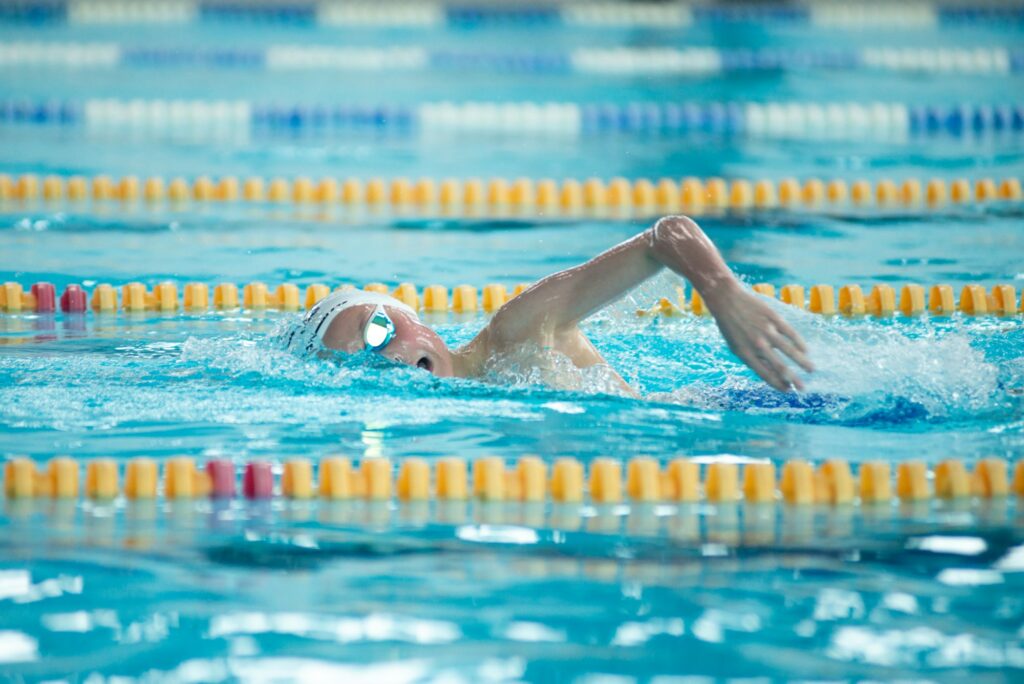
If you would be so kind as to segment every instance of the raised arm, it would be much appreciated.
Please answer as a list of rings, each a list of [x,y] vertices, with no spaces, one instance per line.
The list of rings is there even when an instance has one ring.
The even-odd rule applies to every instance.
[[[702,296],[732,351],[770,385],[783,392],[794,386],[802,389],[802,383],[774,352],[779,350],[808,371],[813,370],[800,337],[776,312],[741,286],[709,239],[694,221],[684,216],[669,216],[661,219],[652,227],[579,266],[546,277],[506,304],[488,326],[492,344],[507,345],[545,337],[572,329],[583,320],[666,267],[689,280]]]

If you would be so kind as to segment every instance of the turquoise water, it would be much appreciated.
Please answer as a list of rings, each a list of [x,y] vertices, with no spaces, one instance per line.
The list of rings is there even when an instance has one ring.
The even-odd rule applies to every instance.
[[[17,679],[124,677],[185,681],[315,679],[366,681],[676,681],[670,678],[1013,680],[1024,666],[1021,528],[1016,502],[892,506],[869,511],[698,506],[583,510],[585,514],[471,506],[464,510],[312,505],[99,506],[6,502],[0,517],[0,674]],[[710,319],[638,319],[634,312],[677,284],[666,275],[589,321],[585,329],[612,365],[643,394],[641,400],[606,394],[602,376],[563,368],[538,376],[505,364],[487,383],[447,380],[354,357],[333,362],[296,357],[277,340],[299,315],[259,314],[68,316],[0,315],[0,454],[29,456],[230,458],[237,463],[341,453],[357,458],[523,455],[630,458],[869,460],[1019,458],[1024,444],[1024,326],[1021,318],[926,317],[909,321],[833,320],[781,309],[808,340],[817,367],[804,396],[786,398],[765,388],[727,351]],[[205,206],[178,212],[131,207],[0,203],[0,279],[24,283],[221,282],[515,284],[578,263],[646,227],[631,221],[435,220],[283,208]],[[221,136],[202,131],[134,134],[25,124],[0,126],[0,172],[220,175],[591,176],[1022,176],[1021,136],[840,141],[759,141],[741,137],[521,139],[504,136]],[[593,79],[552,76],[281,74],[181,70],[4,69],[0,87],[13,97],[248,97],[287,102],[407,102],[478,99],[594,101],[776,99],[1010,103],[1020,77],[788,72],[709,79]],[[934,216],[775,213],[701,221],[732,267],[749,283],[875,283],[1024,284],[1020,209],[966,207]],[[515,47],[529,34],[510,30],[337,33],[316,29],[223,26],[175,30],[5,26],[0,40],[118,40],[132,43],[250,45],[307,41]],[[839,34],[784,26],[730,31],[543,33],[553,49],[588,43],[790,46],[929,45],[932,31]],[[1017,45],[1016,29],[974,27],[940,32],[951,45]],[[485,323],[484,316],[427,318],[450,345],[466,341]]]

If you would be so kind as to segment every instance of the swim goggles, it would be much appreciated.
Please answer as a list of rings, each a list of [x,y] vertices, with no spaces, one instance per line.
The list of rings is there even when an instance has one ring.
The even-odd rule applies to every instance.
[[[373,310],[363,331],[363,338],[366,350],[377,351],[384,349],[393,338],[395,333],[395,325],[386,312],[382,303],[378,304]]]

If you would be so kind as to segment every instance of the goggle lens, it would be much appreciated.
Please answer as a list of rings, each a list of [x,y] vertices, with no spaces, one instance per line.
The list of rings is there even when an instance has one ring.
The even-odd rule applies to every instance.
[[[387,315],[382,306],[379,305],[371,315],[364,330],[364,341],[367,348],[374,351],[378,351],[384,348],[391,340],[394,334],[394,324]]]

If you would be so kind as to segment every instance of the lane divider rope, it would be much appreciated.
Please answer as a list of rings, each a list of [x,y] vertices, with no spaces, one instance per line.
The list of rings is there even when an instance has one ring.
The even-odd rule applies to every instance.
[[[849,462],[833,458],[817,465],[795,458],[784,463],[778,475],[772,462],[733,463],[713,462],[702,467],[698,460],[677,457],[663,465],[652,457],[635,457],[626,462],[604,457],[592,460],[587,467],[575,458],[561,457],[549,464],[537,456],[521,456],[511,468],[502,457],[488,456],[474,459],[470,467],[465,459],[453,457],[439,459],[403,458],[395,468],[387,458],[363,458],[357,465],[344,456],[323,456],[315,470],[310,459],[297,458],[284,461],[277,479],[273,463],[258,460],[246,464],[240,477],[231,459],[212,459],[199,468],[191,457],[173,457],[161,462],[145,457],[128,460],[122,472],[116,460],[103,458],[85,461],[85,496],[91,499],[154,499],[235,498],[346,499],[417,501],[463,500],[610,504],[675,502],[823,504],[841,506],[944,499],[1024,497],[1024,461],[1017,462],[1011,478],[1007,460],[994,457],[979,459],[970,471],[962,461],[947,458],[929,469],[925,462],[912,460],[892,464],[879,460],[861,463],[855,476]],[[59,455],[40,469],[34,460],[21,457],[6,461],[4,469],[4,494],[9,499],[42,497],[76,499],[82,495],[80,460]]]
[[[230,133],[311,131],[320,132],[378,129],[403,132],[438,133],[494,132],[559,134],[573,136],[584,134],[676,134],[704,133],[776,138],[844,139],[885,138],[940,134],[958,137],[996,133],[1020,133],[1024,128],[1024,104],[967,104],[932,106],[877,102],[753,102],[667,103],[645,102],[584,104],[567,102],[428,102],[417,105],[375,105],[265,104],[244,100],[147,100],[89,99],[82,101],[4,99],[0,101],[0,123],[28,123],[40,125],[79,125],[99,129],[164,132],[197,129],[215,134]]]
[[[179,177],[168,180],[158,176],[141,180],[134,175],[115,179],[104,174],[91,177],[24,174],[14,177],[0,173],[0,201],[65,201],[69,203],[118,201],[180,208],[187,203],[238,202],[307,205],[338,205],[376,209],[388,207],[403,214],[428,215],[502,216],[518,214],[551,217],[599,216],[603,215],[644,217],[681,211],[694,215],[776,209],[811,210],[847,208],[925,212],[956,206],[1020,203],[1024,195],[1018,178],[932,179],[879,180],[807,179],[756,180],[688,177],[683,179],[566,179],[560,182],[550,179],[417,179],[398,178],[344,179],[276,178],[198,177],[191,181]]]
[[[190,67],[210,69],[324,70],[366,72],[470,71],[527,74],[583,74],[627,76],[693,76],[737,72],[832,70],[873,70],[913,73],[1004,74],[1024,72],[1024,49],[997,47],[882,47],[815,49],[720,49],[712,47],[580,48],[569,50],[465,50],[445,48],[403,47],[376,48],[323,45],[272,45],[262,48],[159,47],[102,42],[43,42],[13,41],[0,44],[0,67],[104,68],[123,67]]]
[[[11,314],[26,313],[49,314],[53,313],[80,314],[90,310],[98,314],[107,314],[155,311],[167,314],[198,314],[212,311],[251,310],[299,311],[309,309],[331,292],[330,286],[320,283],[307,285],[304,292],[294,283],[284,283],[272,289],[260,281],[249,282],[240,292],[236,283],[226,282],[215,285],[212,292],[206,283],[187,282],[180,297],[178,285],[172,281],[159,282],[150,290],[141,282],[125,283],[119,290],[109,284],[99,284],[89,293],[78,284],[69,284],[58,298],[54,284],[39,281],[26,289],[20,283],[11,281],[0,285],[0,311]],[[755,292],[807,311],[825,316],[874,317],[949,316],[958,312],[970,316],[1016,316],[1024,312],[1024,290],[1019,300],[1013,284],[996,284],[989,290],[979,284],[964,284],[958,298],[950,284],[923,285],[906,283],[898,291],[889,284],[875,284],[867,294],[857,283],[836,287],[821,283],[806,289],[803,285],[787,284],[777,291],[773,284],[759,283],[752,286]],[[480,288],[465,283],[450,289],[438,284],[417,288],[413,283],[401,283],[393,287],[378,282],[366,284],[363,289],[392,295],[416,310],[438,313],[449,312],[460,313],[493,312],[529,287],[529,283],[521,283],[511,288],[493,282]],[[688,299],[684,288],[680,286],[674,296],[661,298],[652,308],[637,310],[637,316],[691,314],[701,316],[709,313],[699,293],[692,287]],[[341,285],[335,289],[350,289],[353,285]]]
[[[336,0],[244,3],[225,0],[8,0],[0,13],[0,19],[36,23],[103,24],[186,24],[200,21],[217,22],[248,22],[345,27],[385,26],[390,27],[540,27],[547,26],[678,29],[690,26],[749,22],[813,26],[825,28],[919,28],[976,23],[1017,22],[1024,20],[1024,9],[1019,4],[991,2],[974,3],[914,1],[895,4],[882,2],[856,2],[742,3],[727,5],[709,2],[633,3],[618,2],[532,3],[526,7],[480,3],[407,2],[373,3]]]

